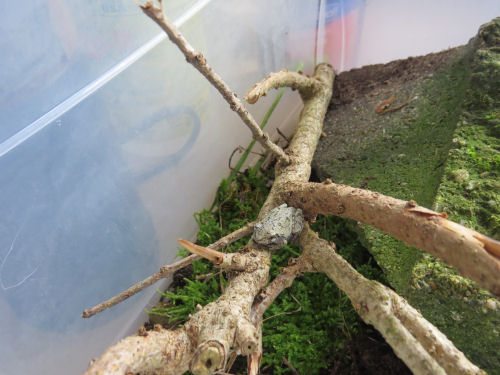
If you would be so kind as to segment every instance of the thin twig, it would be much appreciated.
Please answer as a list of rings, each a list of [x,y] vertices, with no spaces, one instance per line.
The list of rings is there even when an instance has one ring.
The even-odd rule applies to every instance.
[[[202,53],[194,51],[194,49],[171,22],[165,17],[163,13],[161,0],[158,0],[159,7],[149,0],[144,4],[140,4],[141,9],[166,32],[169,38],[181,51],[185,56],[187,61],[195,67],[220,93],[229,104],[231,109],[236,112],[251,131],[254,137],[263,147],[277,155],[285,164],[289,164],[289,157],[284,152],[282,148],[272,142],[267,134],[263,132],[253,117],[244,106],[242,102],[237,96],[222,79],[207,63],[205,58]]]
[[[286,357],[282,356],[282,359],[285,365],[291,370],[294,375],[300,375],[299,373],[294,367],[287,359]]]
[[[278,128],[276,128],[277,131],[280,136],[287,142],[287,147],[290,142],[290,139]]]
[[[263,322],[278,316],[283,315],[290,315],[301,311],[302,310],[302,306],[298,300],[292,295],[290,296],[296,301],[299,306],[299,308],[295,310],[291,311],[284,311],[271,316],[264,319],[261,321]]]
[[[196,275],[196,280],[206,280],[211,278],[217,275],[223,271],[220,271],[216,273],[211,272],[206,274],[200,275]]]
[[[301,255],[299,258],[291,260],[294,263],[282,269],[280,273],[273,280],[261,293],[262,298],[252,307],[251,316],[252,322],[255,324],[262,320],[264,313],[267,309],[283,291],[285,289],[291,286],[296,277],[300,276],[305,272],[309,272],[313,271],[309,259]],[[296,312],[301,310],[300,303],[296,300],[300,307]]]
[[[158,272],[152,275],[117,295],[91,308],[84,310],[82,314],[82,318],[89,318],[125,300],[164,278],[169,276],[178,270],[183,268],[201,258],[197,254],[193,254],[179,261],[167,266],[162,266]],[[234,232],[220,239],[208,247],[212,249],[219,249],[228,245],[252,233],[254,228],[255,222],[251,222]]]
[[[269,75],[251,88],[246,94],[245,99],[247,102],[253,104],[261,97],[265,95],[269,90],[284,87],[288,87],[299,90],[300,95],[306,100],[314,95],[317,91],[322,89],[322,83],[314,78],[306,76],[301,72],[290,72],[284,69],[279,72],[274,72]]]
[[[239,146],[235,148],[231,154],[228,162],[228,166],[231,171],[233,171],[233,168],[231,166],[232,159],[236,152],[239,151],[241,155],[241,153],[245,150],[244,149],[240,144]]]

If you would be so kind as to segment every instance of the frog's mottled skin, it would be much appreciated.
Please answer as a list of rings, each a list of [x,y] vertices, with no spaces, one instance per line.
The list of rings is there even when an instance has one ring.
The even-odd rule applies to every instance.
[[[273,250],[281,248],[294,239],[302,231],[304,218],[301,209],[290,207],[285,204],[282,204],[269,212],[262,221],[255,225],[253,236],[252,238],[255,243],[269,250]]]

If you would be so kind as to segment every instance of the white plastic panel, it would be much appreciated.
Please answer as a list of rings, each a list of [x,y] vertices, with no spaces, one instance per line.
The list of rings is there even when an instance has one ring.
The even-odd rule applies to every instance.
[[[219,95],[163,36],[157,26],[126,0],[105,0],[84,2],[51,0],[19,5],[12,3],[2,4],[0,49],[3,57],[0,63],[0,208],[0,374],[65,374],[82,372],[90,359],[135,327],[138,317],[155,294],[155,286],[112,309],[87,320],[80,319],[81,311],[121,291],[175,258],[178,237],[192,238],[196,230],[193,213],[209,205],[218,182],[228,174],[227,161],[235,146],[249,144],[250,133]],[[311,72],[314,60],[318,3],[295,1],[214,1],[166,2],[167,12],[175,14],[184,34],[241,97],[252,84],[272,71],[286,67],[292,70],[303,60],[306,72]],[[298,94],[288,93],[273,116],[268,130],[294,121],[300,108]],[[273,93],[251,109],[259,122],[277,93]]]
[[[362,22],[359,32],[360,36],[358,47],[359,54],[353,63],[347,69],[375,63],[383,63],[412,56],[417,56],[446,49],[467,43],[469,39],[475,35],[481,25],[500,15],[500,0],[481,0],[477,1],[463,0],[366,0]]]
[[[118,0],[67,1],[59,0],[34,0],[27,2],[1,2],[0,7],[2,21],[0,25],[0,49],[2,58],[0,64],[0,143],[40,117],[67,98],[104,73],[154,36],[160,33],[157,26],[145,18],[133,1]],[[192,4],[195,0],[185,1],[166,1],[166,10],[176,18]]]

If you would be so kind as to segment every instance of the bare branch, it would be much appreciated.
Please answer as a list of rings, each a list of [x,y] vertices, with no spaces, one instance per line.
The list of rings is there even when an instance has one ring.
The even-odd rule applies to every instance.
[[[285,189],[288,184],[294,182],[308,182],[311,171],[310,165],[320,137],[322,132],[323,120],[330,102],[335,74],[331,65],[327,64],[320,64],[316,66],[313,77],[316,81],[321,83],[321,89],[319,88],[314,96],[305,100],[303,109],[293,137],[288,147],[287,152],[291,159],[291,163],[287,165],[283,165],[279,163],[276,167],[276,175],[274,183],[269,195],[261,210],[259,217],[262,218],[268,211],[284,202],[281,191]]]
[[[189,364],[194,352],[193,342],[189,336],[187,328],[173,331],[161,329],[158,331],[148,331],[142,336],[129,336],[106,350],[98,359],[93,361],[84,375],[124,374],[146,373],[171,374],[181,374],[189,369]]]
[[[284,87],[289,87],[295,90],[297,89],[304,101],[311,98],[317,90],[321,90],[323,85],[317,79],[306,76],[300,71],[298,73],[294,72],[290,72],[285,69],[278,72],[274,72],[269,75],[251,88],[246,94],[245,99],[248,103],[253,104],[257,102],[260,97],[265,96],[269,90]]]
[[[189,369],[195,374],[210,374],[224,369],[226,362],[232,351],[239,351],[249,357],[249,373],[257,373],[262,354],[262,322],[255,324],[250,317],[255,296],[267,285],[272,254],[269,250],[257,248],[252,239],[245,250],[244,256],[250,258],[257,267],[248,267],[237,272],[232,272],[222,296],[216,301],[207,305],[193,316],[184,326],[187,332],[191,332],[191,340],[197,344],[189,362]],[[310,165],[321,131],[323,119],[331,97],[334,74],[332,67],[327,64],[321,64],[316,67],[314,77],[323,84],[316,96],[305,101],[302,115],[289,148],[291,163],[279,162],[276,171],[276,178],[270,193],[258,216],[263,217],[273,208],[281,203],[279,193],[283,186],[293,181],[307,181],[310,174]],[[151,12],[159,12],[158,17],[162,18],[161,9],[149,5],[145,7]],[[188,356],[188,354],[178,352],[176,356]],[[166,349],[166,353],[171,353],[171,349]],[[235,253],[232,260],[240,254]],[[184,351],[192,349],[185,346]],[[115,374],[125,374],[123,371]],[[182,372],[172,371],[173,374]]]
[[[331,279],[346,293],[358,313],[365,322],[374,326],[384,337],[396,353],[416,375],[423,374],[445,374],[466,375],[477,374],[486,375],[486,373],[467,360],[465,356],[440,332],[417,311],[407,304],[405,300],[387,287],[375,281],[366,279],[354,269],[351,265],[335,252],[333,247],[326,241],[319,238],[313,231],[306,227],[302,233],[300,244],[304,251],[308,251],[312,254],[311,261],[315,269],[323,272]]]
[[[94,307],[84,310],[82,314],[82,318],[89,318],[121,302],[134,295],[164,278],[168,277],[178,270],[187,266],[197,260],[202,258],[198,255],[194,254],[167,266],[162,266],[158,272],[150,276],[117,295],[105,301]],[[243,227],[228,235],[223,237],[208,247],[212,249],[219,249],[226,246],[252,233],[255,223],[255,221],[247,224]]]
[[[496,296],[500,298],[500,260],[498,256],[500,247],[498,242],[477,232],[445,219],[444,215],[419,206],[413,201],[405,201],[389,197],[378,193],[333,183],[328,183],[299,183],[289,184],[288,191],[282,193],[282,197],[292,206],[302,208],[306,217],[311,217],[317,214],[334,215],[355,220],[373,226],[411,246],[424,250],[442,259],[449,264],[457,268],[460,273],[473,280]]]
[[[281,161],[285,164],[289,162],[289,157],[284,153],[283,149],[272,142],[267,134],[263,132],[251,114],[250,114],[241,101],[236,95],[222,79],[207,63],[205,58],[202,53],[196,52],[192,46],[187,41],[172,23],[164,16],[161,1],[158,1],[159,6],[148,0],[146,3],[140,5],[141,9],[166,32],[169,38],[181,51],[185,56],[187,61],[195,67],[219,92],[229,104],[231,109],[236,112],[251,131],[255,140],[257,141],[266,149],[277,155]]]
[[[280,273],[273,280],[261,293],[257,303],[256,302],[252,308],[251,318],[254,324],[258,324],[262,319],[264,314],[267,309],[284,290],[292,285],[296,277],[300,276],[306,272],[316,272],[312,267],[308,253],[304,252],[301,256],[295,259],[293,257],[289,262],[289,266],[282,269]]]

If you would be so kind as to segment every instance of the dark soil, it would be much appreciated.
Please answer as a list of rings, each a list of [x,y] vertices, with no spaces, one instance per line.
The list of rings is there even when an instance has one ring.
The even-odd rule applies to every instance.
[[[404,83],[417,81],[428,78],[433,75],[435,71],[447,65],[451,59],[453,60],[461,53],[462,47],[417,57],[410,57],[406,59],[393,61],[386,64],[379,64],[367,66],[341,73],[335,78],[333,96],[331,102],[331,106],[337,106],[350,103],[361,97],[367,104],[372,101],[368,99],[371,97],[387,99],[383,94],[389,94],[396,93]],[[378,103],[375,99],[373,104]]]
[[[390,346],[388,345],[377,331],[369,329],[354,337],[344,348],[339,356],[350,360],[348,362],[344,361],[338,361],[323,375],[378,375],[382,374],[387,375],[411,375],[412,373],[407,367],[394,353]]]

